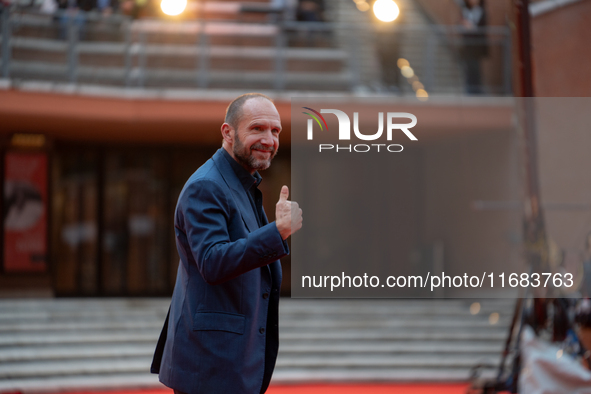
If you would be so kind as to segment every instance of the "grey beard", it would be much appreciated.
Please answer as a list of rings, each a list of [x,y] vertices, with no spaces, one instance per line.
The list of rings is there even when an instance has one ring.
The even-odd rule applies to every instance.
[[[241,165],[253,170],[266,170],[270,166],[272,159],[276,156],[277,150],[272,149],[270,158],[267,160],[258,160],[251,154],[247,156],[242,153],[244,146],[242,142],[238,137],[237,133],[235,133],[235,141],[233,149],[233,152],[236,159]],[[256,149],[265,150],[265,147],[259,144],[256,144],[250,147],[250,149]]]

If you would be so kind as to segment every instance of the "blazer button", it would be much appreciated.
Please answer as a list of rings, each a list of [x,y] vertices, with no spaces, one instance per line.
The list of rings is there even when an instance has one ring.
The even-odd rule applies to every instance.
[[[264,334],[265,330],[264,326],[263,328],[262,326],[259,330],[260,333],[263,334]]]
[[[268,299],[269,295],[269,293],[265,293],[262,295],[263,299]]]

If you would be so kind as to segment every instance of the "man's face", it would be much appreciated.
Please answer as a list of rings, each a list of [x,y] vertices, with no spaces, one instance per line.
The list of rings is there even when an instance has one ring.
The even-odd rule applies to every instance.
[[[242,109],[242,115],[239,120],[237,128],[234,130],[232,151],[235,159],[250,172],[253,173],[258,170],[263,170],[268,168],[277,152],[279,145],[279,134],[281,130],[281,124],[279,115],[274,105],[268,100],[261,98],[252,98],[244,103]]]

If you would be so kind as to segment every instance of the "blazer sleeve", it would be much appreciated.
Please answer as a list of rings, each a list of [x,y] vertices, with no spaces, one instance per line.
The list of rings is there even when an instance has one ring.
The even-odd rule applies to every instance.
[[[183,232],[186,238],[187,245],[200,273],[206,282],[213,285],[225,282],[253,269],[266,265],[288,254],[289,252],[286,242],[282,239],[275,223],[272,222],[254,231],[248,233],[246,237],[231,241],[229,226],[232,221],[230,215],[240,215],[236,207],[231,205],[225,190],[217,182],[207,179],[200,179],[189,184],[181,196],[177,213],[177,229]]]

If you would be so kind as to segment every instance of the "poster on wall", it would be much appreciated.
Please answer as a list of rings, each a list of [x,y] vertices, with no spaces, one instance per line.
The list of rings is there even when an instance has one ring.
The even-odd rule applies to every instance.
[[[45,272],[47,267],[47,155],[43,153],[22,153],[8,152],[5,157],[4,204],[4,272]]]

